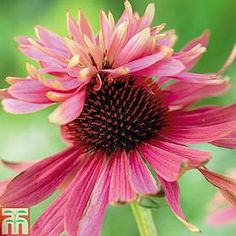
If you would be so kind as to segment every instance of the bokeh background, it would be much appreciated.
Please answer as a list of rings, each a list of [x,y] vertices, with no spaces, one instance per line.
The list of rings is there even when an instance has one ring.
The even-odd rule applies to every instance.
[[[34,35],[33,27],[38,24],[45,26],[58,33],[66,36],[66,27],[65,16],[67,9],[75,16],[78,8],[83,9],[91,21],[94,28],[98,29],[98,14],[100,9],[111,10],[117,19],[123,10],[123,0],[112,1],[108,0],[22,0],[0,0],[0,82],[1,88],[6,86],[4,79],[8,76],[25,76],[24,64],[27,59],[17,51],[13,37],[17,35]],[[136,11],[143,12],[147,3],[156,2],[156,9],[155,24],[166,22],[168,29],[176,28],[179,38],[175,48],[179,49],[189,40],[201,34],[204,29],[211,29],[211,38],[208,50],[194,70],[200,72],[209,72],[219,70],[230,51],[236,41],[236,0],[160,0],[152,1],[130,0]],[[47,116],[51,110],[44,111],[29,115],[16,115],[6,114],[0,108],[0,156],[8,161],[37,160],[63,149],[64,145],[60,139],[57,127],[47,122]],[[190,171],[181,180],[181,187],[182,205],[188,219],[202,229],[204,236],[236,236],[236,223],[216,228],[205,224],[205,218],[207,214],[206,206],[216,191],[195,171]],[[139,234],[129,206],[121,206],[119,207],[110,207],[107,212],[103,229],[102,236],[134,236]],[[184,236],[191,235],[169,210],[164,201],[160,199],[159,208],[153,211],[154,217],[160,236]],[[209,166],[214,170],[224,173],[230,168],[236,167],[236,151],[221,149],[209,146],[199,146],[203,149],[211,150],[213,154],[213,160]],[[235,92],[236,84],[236,63],[226,72],[231,78],[232,88],[226,96],[205,101],[205,103],[228,104],[236,100]],[[32,223],[37,218],[55,196],[32,209]],[[7,178],[15,174],[1,166],[0,171],[1,180]]]

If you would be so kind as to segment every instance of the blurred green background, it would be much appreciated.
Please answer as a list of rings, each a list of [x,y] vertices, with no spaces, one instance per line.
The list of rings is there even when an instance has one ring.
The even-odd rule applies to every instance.
[[[24,64],[27,59],[17,51],[13,36],[18,35],[34,35],[33,26],[39,24],[66,36],[66,29],[65,14],[68,9],[74,16],[79,8],[83,9],[91,21],[94,28],[98,29],[98,14],[100,9],[111,10],[117,19],[123,10],[123,0],[112,1],[106,0],[49,0],[0,0],[0,75],[1,79],[0,84],[2,89],[6,84],[4,80],[6,76],[25,76]],[[155,1],[156,9],[155,24],[167,22],[167,29],[175,28],[179,37],[176,48],[180,48],[189,40],[201,34],[204,29],[211,29],[211,38],[208,50],[194,71],[205,72],[216,71],[220,68],[236,41],[236,0],[172,0],[144,1],[130,0],[136,11],[143,12],[147,3]],[[63,149],[64,145],[59,137],[57,127],[47,122],[48,110],[29,115],[15,115],[7,114],[0,110],[0,156],[9,161],[37,160]],[[195,171],[190,171],[181,180],[181,187],[182,205],[188,219],[202,229],[204,236],[236,236],[236,224],[227,225],[223,227],[214,228],[204,223],[207,212],[206,206],[216,191]],[[107,212],[102,235],[107,236],[136,236],[138,232],[129,205],[120,207],[110,207]],[[180,236],[191,235],[169,210],[164,201],[161,200],[159,209],[153,211],[154,217],[160,236]],[[232,150],[226,150],[205,145],[199,147],[213,152],[213,160],[210,165],[212,169],[223,173],[233,166],[236,168],[236,152]],[[212,99],[205,102],[211,102],[219,104],[227,104],[235,101],[236,75],[236,63],[226,72],[231,78],[233,86],[229,93],[225,97]],[[32,209],[32,220],[34,221],[54,197]],[[13,173],[0,167],[0,179],[11,177]]]

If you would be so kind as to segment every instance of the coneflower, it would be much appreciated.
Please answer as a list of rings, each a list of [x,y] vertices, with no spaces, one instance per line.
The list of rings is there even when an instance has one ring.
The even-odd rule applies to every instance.
[[[138,196],[157,195],[160,191],[150,170],[154,171],[164,191],[167,202],[177,217],[192,231],[200,231],[196,227],[188,223],[180,207],[178,179],[187,170],[198,169],[210,182],[229,194],[235,195],[235,182],[222,176],[209,171],[204,165],[210,160],[210,153],[188,147],[189,144],[210,143],[220,146],[232,148],[236,147],[236,104],[225,107],[208,106],[192,109],[188,107],[195,102],[206,97],[222,95],[228,88],[228,81],[221,78],[220,73],[199,74],[188,72],[205,50],[208,34],[204,33],[201,37],[189,43],[184,49],[177,53],[172,49],[175,38],[173,32],[160,33],[164,26],[150,27],[155,12],[152,4],[148,6],[144,17],[139,17],[137,13],[133,14],[131,6],[126,0],[125,11],[116,24],[111,14],[100,13],[101,30],[95,36],[84,15],[80,11],[78,23],[68,15],[69,38],[64,39],[41,27],[37,27],[38,41],[24,37],[18,38],[21,51],[40,62],[41,67],[39,70],[27,64],[29,74],[27,78],[7,78],[12,87],[1,91],[4,109],[9,112],[18,113],[26,113],[39,110],[56,103],[61,104],[49,117],[50,121],[60,124],[62,136],[68,143],[66,150],[38,162],[20,174],[8,183],[4,192],[0,199],[0,204],[6,206],[33,206],[47,198],[60,187],[62,192],[55,202],[46,210],[33,227],[30,235],[59,235],[64,231],[69,235],[99,235],[106,207],[110,204],[132,202],[136,200]],[[221,74],[233,60],[235,50],[221,71]],[[52,75],[56,78],[49,78],[44,75]]]

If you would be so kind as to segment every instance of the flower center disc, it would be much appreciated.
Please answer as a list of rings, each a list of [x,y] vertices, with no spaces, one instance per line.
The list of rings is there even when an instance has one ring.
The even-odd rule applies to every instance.
[[[157,86],[152,83],[149,87],[153,93],[152,93],[142,86],[135,83],[135,79],[131,78],[117,78],[112,80],[112,81],[104,76],[103,81],[103,85],[99,91],[95,91],[91,88],[88,88],[86,101],[81,115],[75,120],[62,127],[65,138],[74,144],[84,145],[91,151],[98,149],[108,153],[111,153],[117,150],[124,150],[128,151],[135,148],[136,144],[141,141],[144,141],[156,135],[157,132],[167,125],[167,115],[168,109],[164,102],[163,95]]]

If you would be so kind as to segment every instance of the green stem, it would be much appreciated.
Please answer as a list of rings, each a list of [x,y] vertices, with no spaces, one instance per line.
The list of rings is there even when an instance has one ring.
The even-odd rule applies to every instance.
[[[158,236],[158,234],[153,220],[151,210],[146,208],[144,208],[138,205],[138,204],[134,202],[130,204],[139,229],[140,235],[141,236]]]

